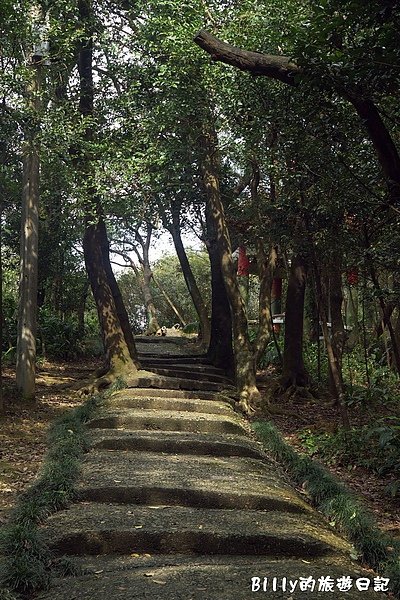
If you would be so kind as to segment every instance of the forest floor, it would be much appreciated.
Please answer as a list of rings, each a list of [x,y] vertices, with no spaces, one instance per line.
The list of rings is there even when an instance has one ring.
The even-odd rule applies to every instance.
[[[7,408],[5,417],[0,420],[0,525],[6,521],[11,508],[15,503],[18,496],[36,477],[46,451],[46,433],[51,422],[65,411],[82,402],[75,390],[87,380],[100,363],[95,360],[83,360],[73,362],[45,362],[38,368],[37,389],[37,403],[33,406],[22,406],[17,402],[13,393],[14,373],[11,369],[5,369],[4,382]],[[386,491],[388,480],[377,476],[368,469],[349,464],[329,464],[325,463],[325,467],[359,496],[362,498],[364,504],[374,515],[379,526],[390,533],[399,535],[400,527],[400,512],[398,499],[391,498]],[[272,420],[288,443],[300,451],[304,451],[304,446],[299,431],[309,428],[313,430],[329,430],[330,426],[338,421],[337,411],[326,402],[303,400],[301,406],[301,422],[288,415],[274,415]],[[351,417],[353,423],[359,423],[360,416],[353,409]],[[287,409],[300,414],[300,406],[288,405]]]

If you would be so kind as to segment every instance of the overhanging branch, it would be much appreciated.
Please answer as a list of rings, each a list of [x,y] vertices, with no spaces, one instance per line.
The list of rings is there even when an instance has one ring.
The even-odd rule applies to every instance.
[[[281,81],[290,85],[296,85],[295,76],[302,73],[301,68],[293,62],[288,57],[265,54],[240,49],[220,40],[204,30],[200,30],[193,41],[204,50],[210,54],[212,59],[218,61],[234,66],[244,71],[248,71],[255,75],[267,76]]]

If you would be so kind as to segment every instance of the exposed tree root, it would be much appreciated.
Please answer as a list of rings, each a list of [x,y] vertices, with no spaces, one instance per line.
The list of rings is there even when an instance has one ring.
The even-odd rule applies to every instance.
[[[95,373],[94,378],[91,380],[79,390],[79,395],[86,396],[99,393],[109,387],[118,380],[124,380],[129,379],[137,373],[137,368],[132,364],[117,365],[118,367],[114,366],[108,369],[104,367],[99,369]]]

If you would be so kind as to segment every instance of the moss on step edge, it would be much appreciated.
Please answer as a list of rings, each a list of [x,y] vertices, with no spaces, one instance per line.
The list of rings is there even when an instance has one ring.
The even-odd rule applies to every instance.
[[[371,516],[359,500],[319,464],[304,455],[299,454],[285,442],[279,432],[271,422],[257,421],[252,424],[252,428],[269,453],[280,463],[284,466],[290,478],[297,484],[302,486],[310,497],[312,503],[353,543],[359,556],[359,559],[382,575],[390,578],[391,590],[396,598],[400,598],[400,542],[380,530]]]
[[[88,448],[88,441],[85,423],[94,416],[98,408],[111,393],[125,386],[124,382],[119,380],[106,392],[90,396],[83,404],[72,410],[65,413],[51,425],[48,434],[48,451],[36,481],[20,498],[12,513],[9,523],[0,530],[0,600],[14,600],[19,597],[18,593],[28,593],[49,587],[51,571],[55,570],[58,574],[67,574],[74,570],[67,559],[56,559],[41,540],[38,526],[48,515],[65,507],[74,497],[74,484],[79,474],[82,456]]]

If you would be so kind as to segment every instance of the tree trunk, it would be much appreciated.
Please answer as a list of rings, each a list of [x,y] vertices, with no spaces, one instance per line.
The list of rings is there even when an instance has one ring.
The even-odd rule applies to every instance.
[[[182,315],[165,290],[162,286],[157,279],[156,280],[153,273],[152,278],[153,282],[159,290],[160,292],[163,296],[168,304],[171,308],[183,327],[185,327],[187,323]]]
[[[326,307],[326,297],[324,297],[321,281],[316,258],[314,250],[312,251],[313,261],[313,268],[314,280],[321,324],[322,331],[327,352],[329,367],[335,391],[334,395],[337,401],[341,414],[343,426],[346,430],[350,429],[350,423],[347,408],[345,401],[345,393],[340,365],[335,352],[335,348],[332,342],[328,327],[328,313]]]
[[[84,338],[85,332],[85,315],[86,303],[88,295],[89,287],[89,281],[85,280],[85,281],[80,298],[79,304],[76,311],[77,312],[78,328],[78,334],[80,339]]]
[[[207,353],[207,357],[215,367],[223,368],[228,376],[234,377],[235,371],[235,364],[232,343],[232,324],[230,307],[221,269],[221,262],[217,232],[208,201],[206,202],[206,213],[207,235],[206,244],[210,260],[211,274],[212,305],[211,308],[211,337],[209,347]]]
[[[108,282],[114,301],[117,313],[117,316],[120,323],[129,352],[133,362],[137,362],[137,353],[133,335],[128,316],[118,284],[111,266],[109,253],[110,251],[108,238],[105,224],[103,219],[100,217],[98,224],[99,237],[101,245],[101,251],[103,260],[103,264],[107,277]]]
[[[354,84],[347,82],[345,77],[343,81],[339,81],[335,91],[351,103],[364,123],[376,152],[388,188],[389,204],[398,207],[400,198],[400,157],[395,144],[381,117],[377,108],[372,100],[364,97],[353,90],[349,92],[347,88],[354,88]],[[213,60],[220,61],[256,75],[260,75],[279,80],[289,85],[296,86],[302,77],[308,77],[306,72],[288,57],[271,55],[255,52],[251,52],[234,47],[218,39],[202,29],[194,38],[194,42],[210,54]],[[312,67],[309,72],[313,77]]]
[[[260,401],[260,394],[256,385],[256,373],[254,365],[254,359],[250,340],[248,334],[246,309],[239,290],[232,255],[230,238],[219,188],[219,165],[217,151],[218,146],[215,131],[212,124],[204,124],[204,129],[201,138],[202,155],[201,160],[201,168],[204,187],[206,191],[210,214],[216,230],[220,254],[221,270],[231,311],[236,378],[236,382],[240,395],[240,407],[247,412],[251,411],[251,404]]]
[[[108,261],[104,259],[106,253],[108,257],[108,242],[99,199],[93,183],[93,171],[90,157],[84,151],[77,161],[82,182],[89,183],[86,187],[85,222],[85,230],[83,244],[86,267],[93,295],[96,305],[103,337],[106,362],[106,367],[113,376],[129,372],[133,373],[137,372],[138,365],[135,361],[136,354],[131,344],[126,341],[110,285],[110,274],[106,265]],[[78,4],[81,24],[86,34],[81,41],[78,62],[78,70],[80,78],[80,90],[79,111],[86,124],[84,134],[85,142],[89,147],[94,137],[93,125],[94,99],[92,60],[92,29],[93,25],[91,0],[79,0]],[[109,379],[104,381],[109,384]]]
[[[86,225],[83,243],[85,263],[97,310],[104,343],[106,366],[107,369],[115,373],[123,372],[133,365],[131,358],[117,314],[115,304],[108,280],[103,261],[103,255],[101,250],[102,240],[102,234],[99,224],[91,224],[87,223]]]
[[[37,318],[38,264],[39,188],[40,164],[38,143],[34,132],[27,133],[27,138],[24,146],[23,169],[23,188],[20,255],[21,266],[20,277],[17,341],[16,385],[24,400],[35,401],[35,377]],[[31,86],[28,92],[31,97],[30,104],[37,118],[40,107],[41,70],[40,65],[34,65]]]
[[[272,246],[270,250],[269,257],[267,257],[262,243],[259,239],[257,246],[257,255],[258,269],[260,280],[259,303],[259,319],[257,336],[253,345],[255,366],[257,366],[273,333],[272,329],[271,298],[271,290],[274,270],[275,270],[277,258],[276,248]]]
[[[342,314],[343,295],[342,293],[341,262],[338,257],[337,265],[329,270],[329,274],[327,278],[327,285],[328,289],[325,295],[329,300],[328,302],[330,310],[331,334],[330,338],[336,361],[336,365],[341,382],[341,388],[343,388],[342,367],[342,360],[345,341],[345,332]],[[329,369],[330,377],[330,385],[331,391],[338,403],[339,401],[337,385],[331,368]]]
[[[309,382],[309,377],[306,371],[303,358],[303,330],[304,304],[307,274],[307,268],[304,258],[298,254],[294,256],[291,262],[286,300],[285,315],[285,329],[283,363],[283,370],[281,384],[285,390],[293,386],[305,387]]]
[[[199,319],[200,328],[199,335],[202,345],[208,347],[211,335],[211,329],[208,314],[200,291],[197,284],[188,259],[186,253],[181,237],[180,226],[178,222],[179,217],[174,216],[172,225],[170,225],[169,230],[172,236],[174,244],[185,281]],[[176,211],[174,209],[172,213],[176,215]]]
[[[376,151],[378,159],[385,177],[389,196],[389,203],[398,207],[400,200],[400,157],[395,144],[375,105],[372,100],[354,95],[350,94],[346,96],[353,105],[366,128]]]
[[[246,248],[244,245],[240,245],[239,248],[238,264],[237,271],[237,279],[240,292],[244,303],[247,309],[249,295],[249,276],[250,262],[247,255]]]
[[[5,406],[4,408],[3,386],[2,367],[3,337],[3,272],[2,249],[2,217],[3,207],[1,199],[0,202],[0,415],[4,414]]]
[[[156,333],[160,328],[157,316],[157,312],[154,303],[151,291],[150,282],[151,282],[152,274],[149,264],[144,264],[143,269],[142,285],[142,289],[146,307],[148,322],[147,330],[145,335],[152,335]]]

